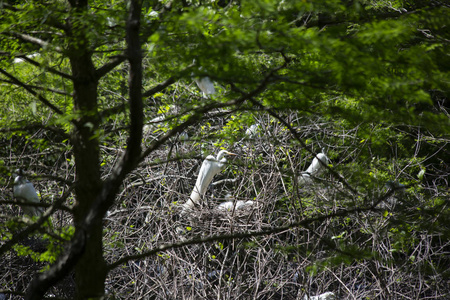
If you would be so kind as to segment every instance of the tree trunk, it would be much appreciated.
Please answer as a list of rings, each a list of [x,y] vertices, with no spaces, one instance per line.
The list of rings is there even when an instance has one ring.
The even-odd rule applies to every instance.
[[[92,60],[88,40],[85,34],[87,27],[74,25],[71,29],[72,36],[69,53],[73,79],[74,91],[73,99],[74,103],[74,112],[77,116],[71,137],[76,165],[76,185],[75,189],[76,203],[74,210],[74,223],[77,230],[84,230],[80,225],[101,191],[102,185],[100,178],[100,167],[99,142],[97,137],[100,119],[98,112],[97,94],[98,80],[95,75],[95,70]],[[103,228],[102,220],[104,215],[96,217],[92,230],[87,232],[83,254],[75,267],[75,276],[77,295],[77,299],[98,298],[104,294],[104,284],[107,273],[106,266],[103,256],[102,238]]]
[[[98,129],[97,94],[97,83],[93,75],[93,65],[89,58],[82,57],[80,60],[73,60],[72,65],[75,75],[79,71],[74,81],[74,105],[75,112],[84,112],[77,121],[75,130],[72,135],[72,140],[76,166],[76,182],[75,193],[77,202],[74,211],[74,219],[75,227],[77,228],[91,208],[101,189],[99,158],[99,151],[98,138],[95,137]],[[102,220],[103,216],[99,216],[94,222],[92,229],[88,232],[85,247],[84,253],[75,267],[75,277],[77,290],[79,299],[94,298],[102,296],[104,292],[104,283],[106,276],[106,264],[103,257],[102,237],[103,229]],[[85,67],[90,65],[90,69]]]
[[[67,20],[67,24],[64,28],[68,38],[68,44],[65,51],[69,58],[72,72],[74,117],[71,138],[76,167],[76,176],[75,191],[76,203],[73,211],[75,234],[65,252],[49,270],[36,276],[27,289],[26,299],[40,299],[51,286],[74,267],[75,271],[76,293],[76,299],[98,299],[103,297],[107,272],[107,265],[103,256],[103,218],[108,208],[113,204],[115,197],[124,178],[138,163],[141,156],[141,145],[143,118],[142,89],[142,59],[140,39],[140,26],[141,0],[134,0],[130,1],[130,12],[127,24],[127,54],[130,64],[129,92],[130,112],[130,135],[124,157],[111,173],[108,180],[102,182],[100,174],[99,130],[100,120],[97,94],[99,77],[103,74],[97,74],[92,59],[91,43],[88,38],[89,23],[79,21],[87,11],[87,2],[83,0],[69,0],[74,12]]]

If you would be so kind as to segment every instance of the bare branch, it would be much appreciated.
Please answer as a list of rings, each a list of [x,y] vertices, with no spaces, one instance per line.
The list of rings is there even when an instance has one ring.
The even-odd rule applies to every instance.
[[[43,48],[47,48],[49,45],[49,43],[43,40],[33,37],[32,36],[16,32],[10,32],[11,35],[23,40],[23,41],[31,43],[39,46]],[[62,49],[59,47],[58,47],[53,48],[58,52],[62,53]]]
[[[292,134],[301,145],[302,147],[303,148],[316,157],[317,155],[310,147],[306,145],[306,144],[293,127],[281,117],[273,110],[269,108],[264,106],[264,105],[253,99],[250,99],[251,102],[260,107],[264,109],[271,115],[275,118],[279,120],[283,125],[287,127]],[[342,183],[355,195],[358,195],[358,192],[338,173],[326,164],[324,163],[319,159],[317,160],[323,165]]]
[[[322,222],[329,219],[337,217],[342,217],[366,211],[375,210],[374,206],[362,208],[357,208],[349,210],[342,210],[335,213],[317,216],[312,218],[309,218],[283,226],[269,228],[261,231],[251,232],[246,232],[231,234],[214,235],[202,238],[194,238],[189,240],[166,244],[157,246],[153,249],[140,254],[127,256],[116,261],[108,266],[108,269],[111,270],[131,260],[136,260],[151,256],[163,251],[184,247],[190,245],[200,244],[223,240],[243,239],[253,237],[264,236],[272,234],[279,233],[298,227],[308,227],[309,224],[316,222]],[[390,191],[378,200],[381,201],[391,195],[394,191]]]
[[[33,85],[28,85],[29,87],[33,89],[38,90],[48,91],[53,93],[62,95],[67,96],[71,96],[70,94],[64,91],[60,90],[58,90],[46,87],[39,86]],[[2,82],[8,83],[10,84],[14,84],[14,82],[9,80],[1,79],[0,80]]]
[[[24,126],[16,127],[4,128],[0,128],[0,132],[19,132],[30,131],[40,129],[47,130],[53,132],[66,138],[68,138],[69,137],[65,131],[60,128],[52,126],[45,126],[40,123],[34,123],[36,124],[31,124]]]
[[[97,80],[101,78],[102,77],[126,60],[126,57],[124,56],[116,56],[109,62],[105,64],[101,67],[96,70],[95,72],[95,76],[97,79]]]
[[[67,79],[72,80],[73,78],[71,75],[67,74],[50,67],[46,66],[45,65],[45,69],[49,71],[49,72],[60,76]],[[25,55],[17,56],[22,58],[26,61],[38,67],[42,67],[42,64],[41,64],[34,60],[30,58]]]
[[[177,81],[175,80],[177,80],[183,76],[181,75],[185,73],[195,65],[193,64],[192,64],[187,67],[184,70],[180,71],[178,76],[172,76],[162,83],[160,83],[155,86],[149,90],[144,92],[143,95],[145,97],[149,97],[163,90],[167,87],[171,85]]]
[[[171,77],[164,82],[159,84],[147,91],[143,93],[144,98],[145,97],[148,97],[154,95],[154,94],[163,90],[167,87],[176,82],[174,77]]]
[[[107,210],[112,204],[124,178],[137,164],[139,159],[143,117],[141,86],[142,86],[142,68],[141,47],[139,37],[139,28],[141,8],[141,2],[138,0],[132,0],[130,6],[130,12],[127,24],[127,29],[128,57],[130,61],[130,92],[131,130],[126,152],[124,156],[114,169],[109,179],[103,185],[101,191],[95,200],[90,209],[78,225],[69,247],[61,256],[56,263],[47,271],[38,275],[28,286],[26,299],[38,299],[43,296],[49,287],[69,272],[71,268],[80,259],[86,246],[86,241],[91,230],[96,221],[104,216]],[[71,2],[72,5],[77,3]]]

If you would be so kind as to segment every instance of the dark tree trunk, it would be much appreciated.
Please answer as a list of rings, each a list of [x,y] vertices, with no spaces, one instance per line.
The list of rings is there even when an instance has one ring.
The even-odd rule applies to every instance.
[[[90,43],[87,37],[89,25],[77,20],[87,11],[86,1],[70,0],[71,5],[75,12],[72,19],[68,20],[67,34],[69,39],[69,44],[67,49],[72,71],[74,115],[77,117],[72,121],[74,125],[71,137],[76,166],[76,183],[75,188],[76,204],[73,211],[74,215],[75,234],[67,250],[48,271],[39,275],[31,282],[27,291],[27,299],[40,299],[48,288],[75,267],[76,299],[98,299],[103,296],[105,288],[105,281],[107,274],[107,266],[103,256],[102,236],[103,232],[103,218],[107,210],[113,203],[123,179],[138,164],[141,153],[141,143],[143,119],[142,88],[142,59],[140,39],[140,24],[141,0],[134,0],[130,1],[130,12],[127,24],[127,55],[130,63],[129,86],[130,120],[130,136],[128,140],[125,155],[115,167],[107,180],[103,182],[100,175],[100,158],[98,132],[100,121],[97,94],[99,76],[96,72],[91,56]]]
[[[101,190],[98,138],[96,136],[99,124],[97,101],[97,88],[98,84],[94,76],[94,69],[88,53],[71,60],[74,77],[74,112],[82,114],[77,121],[72,137],[73,148],[76,165],[76,182],[75,193],[77,202],[74,211],[74,221],[76,229],[81,224]],[[88,232],[84,252],[75,268],[75,278],[79,299],[94,298],[103,295],[106,275],[106,264],[103,258],[102,235],[103,230],[102,221],[102,215],[94,220],[94,224]]]
[[[97,137],[100,119],[99,117],[97,97],[98,80],[95,75],[95,69],[93,64],[89,47],[90,43],[86,37],[87,27],[74,25],[71,29],[70,60],[72,70],[74,93],[73,97],[74,105],[74,113],[78,116],[71,136],[76,166],[76,185],[75,189],[76,203],[74,210],[74,221],[76,230],[86,230],[80,227],[102,189],[102,183],[100,179],[100,168],[99,141]],[[78,299],[96,298],[102,296],[104,292],[104,284],[107,273],[103,253],[102,239],[103,227],[102,223],[103,215],[99,215],[93,221],[93,225],[87,233],[83,252],[75,267],[75,276],[77,295]],[[78,0],[76,8],[80,11],[87,9],[86,3]],[[79,24],[77,21],[72,24]]]

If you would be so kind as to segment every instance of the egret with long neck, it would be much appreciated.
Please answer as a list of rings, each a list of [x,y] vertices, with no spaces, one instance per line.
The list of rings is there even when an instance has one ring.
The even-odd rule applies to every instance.
[[[207,156],[203,162],[198,175],[195,185],[191,193],[190,197],[182,206],[182,213],[194,207],[199,205],[202,198],[205,195],[206,191],[214,176],[219,173],[225,168],[227,160],[226,161],[225,155],[238,155],[225,150],[221,150],[218,154],[216,158],[211,155]]]
[[[311,175],[312,176],[316,177],[319,175],[326,169],[326,165],[330,164],[329,163],[329,160],[327,156],[323,153],[318,153],[314,158],[311,164],[305,172],[301,172],[300,176],[299,177],[299,183],[304,184],[308,184],[312,183]]]

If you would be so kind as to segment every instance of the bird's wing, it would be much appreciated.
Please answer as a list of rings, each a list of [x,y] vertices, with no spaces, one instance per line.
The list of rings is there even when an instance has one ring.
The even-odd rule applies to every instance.
[[[14,186],[14,196],[23,200],[27,202],[38,203],[40,202],[36,191],[32,183],[30,182],[26,182],[25,184],[21,184],[17,185]]]
[[[322,153],[319,153],[313,160],[311,164],[306,171],[308,173],[314,176],[316,176],[320,174],[325,168],[325,166],[320,162],[321,160],[324,164],[328,164],[328,159],[326,155]]]
[[[195,79],[195,81],[198,86],[205,96],[216,93],[215,92],[215,88],[213,83],[210,78],[206,76],[200,79]]]
[[[201,167],[194,187],[191,194],[190,199],[196,202],[204,195],[215,174],[217,174],[217,164],[214,157],[210,154],[203,162]]]
[[[24,202],[33,203],[39,203],[40,201],[36,191],[32,183],[24,178],[19,176],[20,177],[16,177],[13,190],[14,196]],[[38,216],[42,214],[43,210],[39,207],[32,207],[25,205],[21,205],[25,215],[34,216]]]
[[[317,167],[317,158],[314,158],[312,162],[309,166],[305,172],[305,173],[309,174],[313,174],[315,170]]]
[[[232,210],[233,208],[233,203],[232,201],[229,201],[221,203],[218,207],[219,210]]]
[[[308,184],[312,183],[312,180],[310,174],[306,172],[302,172],[298,178],[299,184]]]

